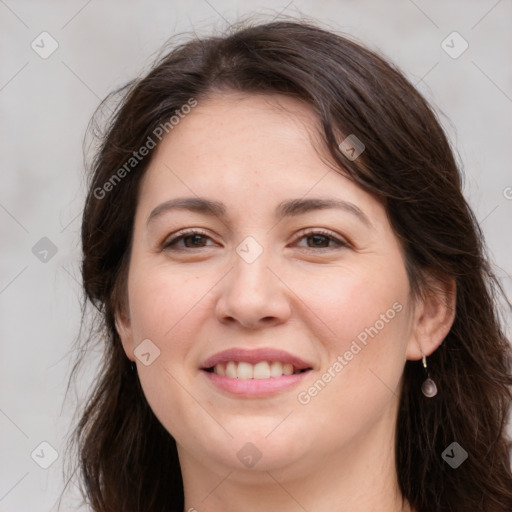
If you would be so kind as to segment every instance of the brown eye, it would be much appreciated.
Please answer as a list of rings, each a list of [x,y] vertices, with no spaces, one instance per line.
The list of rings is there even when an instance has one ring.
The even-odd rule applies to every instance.
[[[332,233],[327,231],[317,230],[316,231],[308,232],[302,234],[299,240],[305,239],[308,241],[307,244],[306,249],[327,249],[327,250],[346,247],[350,247],[348,243],[335,237]],[[330,242],[334,243],[334,245],[329,246]]]
[[[319,248],[323,248],[328,247],[330,240],[331,242],[330,238],[324,235],[320,235],[316,234],[317,235],[311,235],[304,238],[306,238],[311,241],[312,241],[312,247]]]
[[[205,241],[204,240],[206,237],[203,235],[197,234],[193,234],[195,235],[190,235],[183,237],[182,238],[186,247],[192,247],[203,246],[199,244],[201,244],[201,240]],[[190,245],[187,244],[187,241],[190,241]]]
[[[162,247],[164,249],[174,249],[179,250],[184,248],[188,249],[200,248],[208,246],[205,243],[207,239],[210,239],[210,237],[203,233],[198,231],[190,231],[188,232],[182,232],[167,240]],[[178,244],[183,240],[183,246]]]

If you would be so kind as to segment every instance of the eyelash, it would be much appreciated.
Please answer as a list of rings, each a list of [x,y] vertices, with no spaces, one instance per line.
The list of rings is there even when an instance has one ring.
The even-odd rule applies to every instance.
[[[299,236],[299,240],[309,237],[320,235],[336,243],[338,247],[323,247],[319,248],[309,247],[302,247],[307,251],[312,251],[316,252],[321,251],[327,251],[339,248],[345,248],[350,247],[348,243],[334,236],[331,232],[320,229],[304,232]],[[185,231],[179,232],[170,239],[167,239],[164,243],[162,247],[163,250],[172,250],[176,251],[183,250],[190,250],[195,248],[186,247],[181,249],[174,249],[173,247],[177,242],[194,235],[201,235],[205,237],[210,238],[208,234],[198,230],[187,230]],[[197,249],[201,249],[206,247],[198,247]]]

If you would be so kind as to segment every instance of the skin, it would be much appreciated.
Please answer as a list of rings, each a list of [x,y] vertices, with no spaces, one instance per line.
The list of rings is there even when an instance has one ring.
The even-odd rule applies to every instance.
[[[224,92],[203,100],[162,140],[140,185],[128,281],[128,307],[117,314],[117,326],[127,357],[136,362],[139,378],[152,410],[177,443],[184,484],[186,510],[202,512],[330,510],[346,512],[411,510],[398,491],[394,454],[394,438],[401,380],[405,362],[433,353],[447,334],[453,321],[454,286],[442,286],[427,299],[412,299],[401,248],[380,202],[330,166],[314,144],[317,121],[310,107],[288,97]],[[212,385],[200,369],[201,363],[217,352],[232,347],[269,347],[284,349],[311,363],[313,368],[297,387],[267,398],[242,398],[226,394]],[[298,393],[309,389],[366,328],[373,325],[397,302],[403,308],[354,356],[308,404],[299,403]],[[336,198],[356,205],[372,223],[369,227],[350,211],[334,209],[316,210],[277,221],[273,211],[282,200],[305,198]],[[225,203],[227,219],[186,210],[167,210],[146,223],[153,209],[172,198],[198,196]],[[247,236],[252,236],[264,250],[254,262],[248,264],[235,250]],[[159,348],[160,355],[146,367],[134,354],[134,349],[146,338]],[[249,441],[263,456],[252,468],[242,465],[236,454]],[[184,228],[198,229],[207,236],[186,238],[164,249],[171,236]],[[327,230],[346,245],[304,234],[304,230]]]

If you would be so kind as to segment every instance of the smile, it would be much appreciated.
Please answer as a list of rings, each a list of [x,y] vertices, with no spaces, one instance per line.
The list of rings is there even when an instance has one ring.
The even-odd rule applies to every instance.
[[[302,369],[294,368],[293,364],[289,363],[283,363],[279,361],[262,361],[255,364],[242,361],[238,362],[234,361],[228,361],[230,362],[217,364],[213,367],[206,369],[206,371],[233,379],[239,379],[243,380],[254,379],[261,379],[278,378],[283,376],[287,376],[307,371],[307,369]]]

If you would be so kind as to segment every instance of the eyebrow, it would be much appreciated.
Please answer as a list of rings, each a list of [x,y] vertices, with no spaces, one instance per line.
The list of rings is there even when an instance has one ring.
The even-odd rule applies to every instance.
[[[373,227],[369,219],[358,206],[352,203],[341,200],[325,198],[309,198],[307,199],[294,199],[281,202],[276,208],[275,215],[278,220],[288,217],[293,217],[317,210],[334,209],[342,210],[353,215],[369,228]],[[162,214],[175,209],[186,210],[223,219],[227,219],[227,210],[225,205],[221,202],[211,200],[199,197],[185,197],[181,198],[177,198],[166,201],[154,208],[148,217],[146,224]]]

